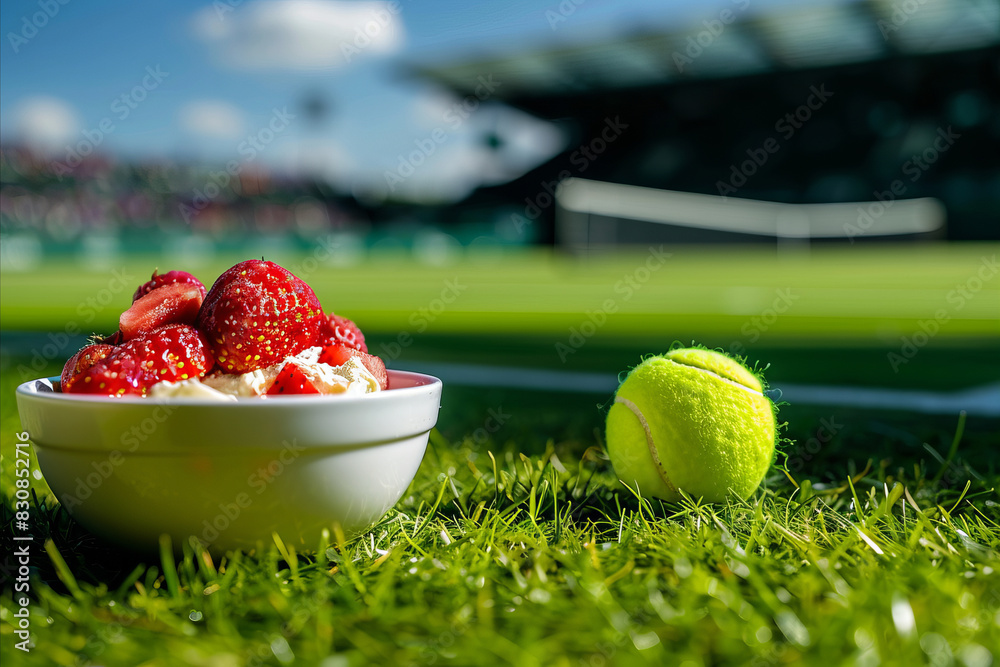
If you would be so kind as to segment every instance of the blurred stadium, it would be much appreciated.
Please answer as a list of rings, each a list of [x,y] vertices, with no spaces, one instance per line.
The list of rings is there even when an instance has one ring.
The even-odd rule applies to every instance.
[[[445,8],[431,14],[376,4],[352,19],[340,5],[253,5],[242,15],[202,9],[194,14],[194,36],[207,44],[226,38],[244,66],[274,65],[289,97],[269,99],[258,132],[223,102],[189,104],[178,111],[183,131],[172,148],[154,148],[145,129],[132,139],[141,149],[115,150],[119,122],[99,117],[68,123],[72,108],[55,97],[10,98],[24,83],[6,84],[0,168],[4,366],[39,350],[45,333],[79,321],[82,304],[118,270],[138,280],[153,267],[191,269],[207,282],[236,260],[259,255],[284,263],[312,283],[325,305],[358,318],[392,364],[448,360],[467,346],[475,359],[479,345],[467,335],[495,337],[479,361],[518,357],[527,366],[618,371],[643,352],[693,340],[772,362],[805,345],[826,351],[864,348],[877,363],[815,380],[877,386],[978,386],[999,375],[1000,283],[990,274],[1000,222],[1000,2],[949,0],[754,5],[735,1],[668,12],[640,3],[610,12],[580,4],[532,5],[507,32],[491,32],[489,17],[448,48],[419,43],[418,21],[450,19]],[[351,81],[341,68],[318,74],[293,58],[351,61],[355,50],[378,47],[390,52],[373,71],[416,101],[391,118],[427,117],[379,143],[394,127],[344,127],[338,115],[352,115]],[[125,115],[173,77],[156,65],[109,107]],[[90,332],[113,328],[120,303],[101,304],[73,338],[45,360],[54,365]],[[339,34],[341,52],[309,42],[299,54],[273,21],[285,9],[301,40]],[[373,146],[368,167],[347,168],[350,158],[328,141],[331,134]],[[982,356],[958,377],[933,359],[948,359],[949,350],[978,350]],[[601,321],[578,354],[555,354],[597,312]],[[670,258],[633,287],[621,287],[653,251]],[[913,348],[914,334],[921,343],[918,363],[891,364],[891,355]],[[446,306],[426,312],[450,282],[464,286]],[[805,374],[799,359],[777,367],[778,380]],[[403,26],[413,23],[414,45],[399,50]],[[197,56],[198,67],[211,67],[211,56]],[[599,314],[609,297],[616,312]]]
[[[415,252],[476,244],[573,246],[574,216],[557,193],[558,184],[569,177],[671,191],[796,204],[858,202],[859,206],[840,208],[820,237],[833,240],[930,239],[957,241],[1000,239],[1000,177],[996,156],[1000,154],[1000,9],[996,3],[964,0],[914,2],[910,4],[873,1],[755,9],[735,2],[689,25],[666,28],[634,26],[601,39],[535,41],[521,48],[488,45],[440,62],[400,62],[392,67],[416,84],[443,88],[455,101],[451,121],[466,107],[486,155],[481,186],[453,199],[394,194],[393,176],[401,182],[438,140],[418,136],[378,177],[360,185],[348,178],[316,178],[304,156],[297,170],[277,170],[257,161],[228,174],[224,163],[152,155],[142,160],[119,155],[88,142],[86,133],[49,152],[15,131],[5,132],[0,157],[0,206],[4,270],[19,270],[50,256],[145,252],[174,247],[180,254],[238,250],[252,237],[307,250],[317,237],[334,232],[344,253],[401,245]],[[779,230],[758,229],[719,209],[702,216],[687,208],[690,220],[631,221],[616,234],[594,230],[599,243],[766,241],[784,236]],[[556,151],[527,170],[505,127],[511,108],[547,122],[559,140]],[[305,92],[293,107],[320,128],[336,99],[335,88],[327,94]],[[868,203],[887,198],[926,199],[924,206],[865,218]],[[802,229],[800,208],[776,214],[793,237],[816,235]],[[588,223],[606,229],[619,214],[613,205]],[[668,217],[674,199],[653,205]],[[570,21],[555,9],[548,22]],[[496,84],[484,87],[484,72]],[[568,227],[557,233],[560,215]]]

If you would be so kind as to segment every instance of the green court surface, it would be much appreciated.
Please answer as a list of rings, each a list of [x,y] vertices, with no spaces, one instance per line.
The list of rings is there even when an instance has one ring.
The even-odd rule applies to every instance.
[[[30,654],[14,649],[20,607],[8,593],[14,579],[4,573],[0,625],[4,665],[318,665],[322,667],[480,665],[583,667],[605,665],[868,665],[925,664],[987,667],[1000,659],[1000,479],[996,454],[1000,420],[990,417],[814,403],[779,405],[782,441],[776,463],[754,496],[717,505],[639,498],[619,482],[604,452],[603,423],[611,393],[446,384],[439,420],[416,478],[397,505],[372,528],[295,554],[279,539],[248,552],[135,554],[102,542],[76,524],[49,491],[33,457],[30,463]],[[390,367],[438,363],[612,376],[676,342],[698,342],[745,355],[775,387],[788,384],[950,392],[996,384],[1000,376],[1000,278],[996,277],[997,244],[827,247],[789,256],[754,248],[715,250],[685,247],[582,260],[540,252],[475,254],[441,267],[383,255],[352,267],[313,266],[314,254],[272,258],[310,282],[325,307],[356,319]],[[241,256],[192,265],[156,257],[131,257],[98,268],[49,263],[29,272],[0,275],[3,554],[13,553],[15,440],[20,427],[12,392],[20,381],[55,374],[88,333],[113,331],[117,316],[153,267],[189,269],[208,283]]]
[[[313,287],[324,306],[358,320],[366,331],[397,334],[466,333],[570,334],[572,328],[589,332],[591,323],[604,335],[739,338],[747,347],[761,339],[888,342],[929,329],[940,340],[1000,335],[1000,279],[996,279],[999,244],[908,246],[830,246],[783,254],[753,246],[717,250],[683,245],[582,260],[542,251],[504,250],[472,252],[445,266],[432,266],[401,255],[380,255],[350,267],[331,267],[320,261],[324,252],[276,257],[264,256],[286,266]],[[217,258],[192,264],[178,258],[127,257],[106,260],[101,266],[50,261],[23,273],[5,272],[0,281],[0,318],[4,329],[62,330],[72,324],[84,331],[113,329],[118,312],[129,304],[132,289],[155,269],[188,269],[208,284],[241,257]]]

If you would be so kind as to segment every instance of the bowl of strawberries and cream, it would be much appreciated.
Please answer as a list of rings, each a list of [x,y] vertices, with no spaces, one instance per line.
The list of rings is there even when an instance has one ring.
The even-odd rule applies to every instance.
[[[363,334],[354,322],[334,313],[326,314],[311,287],[278,264],[262,260],[246,260],[225,271],[208,291],[196,277],[184,271],[154,272],[150,281],[137,288],[131,306],[120,315],[118,331],[81,349],[64,365],[59,391],[117,398],[177,392],[190,395],[211,389],[236,395],[277,396],[318,393],[343,394],[348,388],[332,370],[349,363],[351,375],[360,368],[367,383],[355,378],[355,388],[369,385],[371,392],[387,388],[386,368],[380,358],[369,354]],[[183,382],[180,391],[172,386]]]
[[[309,285],[274,263],[252,260],[235,265],[206,290],[194,276],[178,271],[155,275],[137,290],[132,305],[121,315],[118,331],[83,348],[67,362],[60,377],[35,380],[18,386],[17,403],[23,426],[30,434],[44,478],[69,513],[93,533],[132,548],[155,549],[161,534],[170,534],[175,547],[192,538],[212,549],[249,548],[278,536],[302,548],[315,548],[324,529],[351,532],[372,524],[395,504],[415,475],[438,415],[442,385],[436,377],[401,371],[387,371],[379,358],[368,354],[361,330],[348,319],[324,312]]]

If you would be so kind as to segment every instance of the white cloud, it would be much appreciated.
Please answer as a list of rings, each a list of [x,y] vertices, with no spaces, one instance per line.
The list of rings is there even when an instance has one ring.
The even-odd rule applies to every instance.
[[[480,185],[501,179],[500,167],[493,152],[485,146],[465,141],[456,141],[442,145],[421,164],[415,167],[412,175],[395,185],[394,196],[414,201],[454,201],[465,197]]]
[[[506,166],[512,171],[527,171],[556,155],[566,146],[566,137],[562,131],[554,125],[513,108],[501,107],[497,109],[495,129],[503,144],[502,151]]]
[[[215,100],[201,100],[191,102],[182,107],[179,117],[182,128],[186,131],[203,137],[228,139],[237,137],[242,133],[244,126],[243,114],[240,110],[227,102]]]
[[[63,100],[51,97],[30,97],[18,103],[13,112],[15,133],[19,139],[41,150],[51,151],[63,149],[75,140],[79,131],[79,124],[73,108]]]
[[[239,69],[288,70],[328,69],[344,66],[366,55],[395,53],[401,48],[405,33],[398,3],[375,1],[348,2],[335,0],[256,0],[243,6],[233,8],[219,3],[201,10],[194,17],[194,30],[201,39],[213,47],[224,64]]]
[[[433,152],[418,163],[420,150],[413,151],[413,143],[399,154],[409,158],[414,172],[395,185],[391,196],[420,201],[444,201],[461,199],[478,187],[500,184],[518,177],[559,153],[567,145],[564,133],[554,125],[512,108],[501,105],[485,104],[464,118],[454,110],[460,102],[435,92],[419,96],[412,105],[411,117],[423,125],[434,125],[433,120],[438,119],[436,127],[445,132],[445,141],[438,144]],[[500,140],[496,149],[487,145],[487,139],[492,135]],[[385,166],[390,173],[399,173],[398,161]],[[425,129],[422,144],[431,146],[430,131]]]
[[[350,154],[335,140],[323,137],[303,137],[275,143],[274,147],[267,150],[263,157],[272,168],[297,176],[308,176],[326,180],[332,183],[341,183],[350,176],[356,168],[356,163]]]
[[[426,92],[422,91],[413,99],[411,116],[421,127],[430,128],[445,126],[447,120],[460,118],[455,110],[462,100],[449,91],[434,88]]]

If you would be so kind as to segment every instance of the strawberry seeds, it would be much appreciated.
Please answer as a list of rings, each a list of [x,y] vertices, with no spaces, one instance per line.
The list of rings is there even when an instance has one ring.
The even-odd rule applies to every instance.
[[[67,361],[61,376],[61,392],[115,397],[148,395],[152,387],[162,382],[180,382],[227,374],[241,375],[271,370],[271,377],[260,395],[319,394],[331,391],[326,384],[315,385],[291,358],[315,346],[321,363],[338,367],[355,358],[377,382],[378,388],[387,389],[387,374],[382,360],[368,353],[363,334],[354,322],[333,313],[325,314],[313,290],[303,281],[276,263],[262,260],[246,260],[225,271],[207,292],[203,284],[187,271],[154,272],[150,281],[138,287],[131,306],[120,315],[118,332],[83,348]]]

